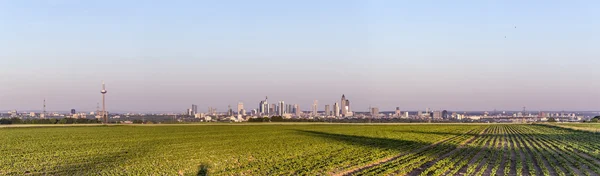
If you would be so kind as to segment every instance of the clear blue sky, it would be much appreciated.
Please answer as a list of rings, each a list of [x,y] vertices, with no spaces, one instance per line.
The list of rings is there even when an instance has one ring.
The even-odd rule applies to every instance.
[[[431,1],[353,1],[349,0],[253,1],[124,1],[110,0],[98,1],[56,0],[48,1],[9,0],[0,2],[0,110],[41,109],[43,97],[47,98],[49,110],[94,110],[100,99],[100,82],[105,79],[107,85],[108,109],[115,111],[184,111],[194,102],[204,111],[210,105],[221,111],[242,101],[247,110],[256,108],[260,100],[268,95],[272,102],[281,100],[298,105],[307,111],[315,98],[320,101],[319,108],[339,100],[342,93],[351,100],[353,111],[366,111],[369,105],[388,111],[398,106],[403,110],[441,109],[456,110],[519,110],[523,105],[533,110],[600,110],[600,1],[515,0]]]

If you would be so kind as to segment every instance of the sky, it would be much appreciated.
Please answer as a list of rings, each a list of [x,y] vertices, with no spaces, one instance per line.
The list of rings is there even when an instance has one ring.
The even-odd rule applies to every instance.
[[[370,106],[389,111],[399,106],[402,110],[422,110],[429,108],[436,110],[521,110],[524,105],[531,110],[600,110],[600,1],[519,0],[428,1],[382,0],[294,0],[286,1],[268,0],[174,1],[104,0],[100,1],[58,0],[0,0],[0,110],[40,110],[45,97],[48,111],[66,111],[70,109],[93,111],[101,100],[101,81],[107,82],[107,111],[156,112],[162,111],[182,112],[196,103],[203,112],[210,106],[224,112],[229,104],[235,108],[238,102],[243,102],[247,111],[255,108],[267,95],[270,102],[284,101],[290,104],[299,104],[302,110],[309,110],[314,100],[318,100],[320,111],[327,104],[339,103],[342,93],[350,100],[353,111],[366,111]]]

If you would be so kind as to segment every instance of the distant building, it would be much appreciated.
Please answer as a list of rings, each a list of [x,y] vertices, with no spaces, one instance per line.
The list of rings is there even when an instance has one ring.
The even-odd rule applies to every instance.
[[[449,119],[448,111],[447,110],[443,110],[441,114],[442,118],[445,119]]]
[[[266,97],[265,100],[261,101],[259,105],[258,112],[261,115],[267,115],[271,112],[268,110],[270,110],[268,102],[268,97]]]
[[[273,115],[276,114],[277,108],[277,104],[270,104],[272,105],[268,108],[271,109],[268,111],[270,111],[269,115]]]
[[[338,103],[336,103],[338,102],[334,103],[333,112],[333,116],[338,117],[340,116],[340,108]]]
[[[371,107],[371,116],[374,117],[378,117],[379,115],[379,109],[377,107],[373,107],[372,109]]]
[[[399,107],[396,107],[395,113],[394,116],[397,117],[403,116],[402,115]]]
[[[237,111],[235,111],[239,114],[237,115],[245,115],[245,112],[243,112],[244,110],[243,103],[241,102],[239,102],[237,106]]]
[[[315,100],[313,104],[312,113],[313,116],[317,116],[318,110],[318,100]]]
[[[341,103],[341,115],[344,117],[348,116],[350,113],[351,112],[350,107],[350,101],[347,99],[346,98],[344,94],[343,93],[341,100],[340,105]]]
[[[71,115],[72,115],[76,114],[76,110],[75,109],[71,109]]]
[[[285,106],[284,101],[280,101],[279,103],[279,107],[277,108],[279,108],[278,112],[279,114],[277,115],[282,116],[286,113],[285,110]]]
[[[296,115],[296,116],[300,116],[301,115],[301,111],[298,104],[295,104],[294,107],[294,111]]]
[[[190,115],[191,116],[196,115],[194,114],[198,113],[198,109],[197,105],[193,104],[192,105],[191,111],[192,109],[192,111]]]
[[[434,111],[432,116],[433,116],[434,119],[442,119],[442,112],[440,111]]]
[[[325,116],[331,116],[330,107],[330,105],[325,105]]]

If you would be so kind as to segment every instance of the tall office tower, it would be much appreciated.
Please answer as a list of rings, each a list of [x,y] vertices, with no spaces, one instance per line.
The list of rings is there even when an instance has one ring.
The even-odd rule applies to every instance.
[[[345,107],[346,107],[346,99],[344,94],[343,94],[340,102],[341,108],[341,115],[344,116],[347,114],[347,111]]]
[[[285,109],[285,106],[284,101],[280,101],[279,104],[279,114],[277,115],[282,116],[286,113]]]
[[[271,104],[270,108],[269,106],[270,111],[269,109],[270,115],[274,115],[278,113],[274,112],[277,110],[277,104]]]
[[[325,116],[330,116],[331,114],[330,109],[330,105],[325,105]]]
[[[229,116],[233,116],[233,111],[230,104],[229,106],[228,104],[228,108],[227,115]]]
[[[102,110],[103,108],[102,112],[102,116],[105,124],[109,123],[108,122],[108,115],[106,111],[105,100],[105,95],[107,92],[105,88],[105,85],[103,80],[102,84],[102,88],[101,92],[102,96],[102,107],[103,105]]]
[[[313,104],[312,113],[313,116],[317,116],[318,108],[318,100],[315,100]]]
[[[190,115],[192,116],[197,114],[195,113],[198,113],[198,105],[192,104],[192,111]]]
[[[395,114],[396,117],[400,117],[402,115],[399,107],[396,107]]]
[[[193,116],[193,109],[189,108],[191,109],[187,109],[186,114],[189,116]]]
[[[426,109],[425,113],[429,113],[430,112],[430,108],[426,108]]]
[[[265,100],[261,101],[259,105],[258,112],[261,115],[267,115],[271,112],[268,110],[270,110],[268,102],[268,97],[265,97]]]
[[[334,103],[333,112],[333,116],[338,117],[340,116],[340,108],[338,103],[336,103],[338,102]]]
[[[371,107],[371,116],[374,117],[378,117],[379,115],[379,109],[377,107],[373,107],[372,109]]]
[[[244,110],[243,103],[242,102],[238,102],[237,109],[238,116],[239,115],[244,115],[246,114],[241,112]]]
[[[347,116],[351,113],[350,106],[350,101],[344,97],[346,96],[344,95],[342,95],[341,102],[340,101],[341,105],[341,113],[342,117],[346,117]]]
[[[435,119],[441,119],[442,117],[442,112],[438,111],[433,111],[433,113],[432,117]]]
[[[301,111],[298,104],[295,104],[294,107],[295,110],[294,111],[296,115],[296,116],[300,116],[301,115]]]
[[[448,119],[449,118],[448,111],[447,110],[443,110],[441,115],[443,119]]]
[[[71,115],[76,114],[76,110],[75,109],[71,109]]]

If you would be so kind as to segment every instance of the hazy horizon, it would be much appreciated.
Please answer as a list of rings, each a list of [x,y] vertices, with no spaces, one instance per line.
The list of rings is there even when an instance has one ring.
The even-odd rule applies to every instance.
[[[230,104],[234,110],[238,102],[243,102],[247,111],[257,108],[260,101],[269,96],[269,103],[299,104],[302,110],[309,110],[314,100],[319,100],[319,111],[324,110],[324,105],[339,102],[343,93],[350,100],[352,111],[366,111],[369,106],[385,110],[426,110],[520,110],[524,106],[532,110],[600,111],[600,51],[597,46],[600,41],[600,1],[462,1],[458,2],[420,1],[416,2],[386,1],[182,1],[166,2],[124,1],[65,1],[0,1],[0,110],[40,110],[45,97],[48,111],[76,110],[96,110],[96,103],[101,102],[101,81],[106,81],[107,111],[162,111],[181,112],[195,104],[202,113],[212,106],[223,112]]]

